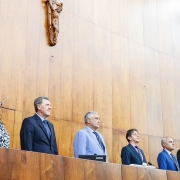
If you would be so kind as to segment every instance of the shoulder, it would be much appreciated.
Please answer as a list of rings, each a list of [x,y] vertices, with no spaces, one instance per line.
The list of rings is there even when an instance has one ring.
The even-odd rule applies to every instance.
[[[23,119],[25,120],[28,121],[26,120],[30,120],[38,118],[40,118],[35,114],[32,116],[30,116]]]
[[[87,135],[88,137],[87,133],[88,133],[86,130],[82,129],[80,130],[76,133],[75,140],[74,138],[75,143],[80,141],[84,141],[88,138]]]
[[[1,121],[0,123],[0,129],[3,129],[4,127],[4,125]]]
[[[79,130],[76,134],[75,139],[84,139],[89,137],[89,133],[86,128]]]
[[[164,150],[163,150],[158,154],[161,155],[167,155],[167,152]]]
[[[131,153],[131,151],[129,145],[125,146],[124,146],[121,151],[121,155],[122,159],[123,157],[127,157],[128,154],[128,157]]]
[[[180,148],[177,152],[177,156],[180,156]]]
[[[126,145],[128,146],[124,146],[122,149],[122,151],[129,151],[130,147],[130,145]]]
[[[0,133],[1,131],[0,136],[0,144],[1,146],[0,147],[9,148],[10,144],[10,138],[9,134],[6,129],[3,123],[0,122]]]
[[[1,133],[3,133],[7,132],[7,131],[3,123],[1,121],[0,124],[0,130],[1,132],[0,135],[3,135]]]
[[[133,146],[129,144],[125,146],[124,145],[124,149],[129,149]]]
[[[161,158],[159,159],[163,158],[166,158],[168,154],[164,151],[161,151],[158,155],[158,159]]]
[[[33,116],[27,117],[23,120],[22,125],[30,125],[34,124],[36,119],[35,115]]]
[[[88,133],[88,132],[85,128],[80,130],[76,133],[79,134],[84,134]]]

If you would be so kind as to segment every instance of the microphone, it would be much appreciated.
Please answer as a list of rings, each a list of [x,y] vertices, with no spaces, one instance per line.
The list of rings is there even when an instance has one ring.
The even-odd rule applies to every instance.
[[[146,163],[150,166],[154,166],[156,169],[160,169],[158,168],[151,163],[152,162],[148,162]]]

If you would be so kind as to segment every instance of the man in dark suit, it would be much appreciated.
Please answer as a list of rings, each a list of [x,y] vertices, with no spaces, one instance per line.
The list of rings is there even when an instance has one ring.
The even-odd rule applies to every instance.
[[[34,102],[34,106],[36,114],[34,116],[30,117],[24,119],[21,127],[20,134],[21,149],[23,150],[39,152],[58,155],[58,151],[57,146],[55,134],[53,124],[48,121],[47,122],[47,117],[49,117],[50,116],[51,106],[50,100],[46,97],[38,97]]]
[[[129,143],[128,145],[122,148],[121,154],[122,164],[127,165],[134,164],[143,165],[141,164],[146,163],[146,159],[144,154],[143,152],[138,146],[139,140],[140,142],[139,135],[137,129],[132,129],[128,130],[126,134],[126,138]]]
[[[171,153],[174,149],[175,145],[174,144],[174,140],[170,137],[164,137],[163,139],[162,137],[161,144],[163,148],[163,151],[159,153],[157,160],[159,168],[160,169],[176,171],[179,171],[180,170],[179,167],[178,162],[175,156]]]
[[[177,160],[180,168],[180,148],[177,152]]]

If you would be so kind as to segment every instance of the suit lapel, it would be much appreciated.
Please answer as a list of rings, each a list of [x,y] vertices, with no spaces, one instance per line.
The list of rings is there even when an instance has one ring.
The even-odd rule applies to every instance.
[[[172,156],[173,160],[172,158],[174,164],[175,164],[176,167],[178,171],[180,170],[178,162],[175,156],[172,154],[173,158]]]
[[[166,155],[172,162],[176,167],[178,171],[178,161],[177,161],[175,156],[173,154],[174,160],[172,158],[168,153],[167,151],[163,149],[163,150]],[[176,161],[176,162],[175,163],[175,161]],[[177,163],[177,164],[176,165],[176,163]]]
[[[105,144],[100,134],[97,132],[101,140],[101,142],[102,142],[105,149],[102,148],[98,141],[96,137],[95,137],[98,144],[101,149],[104,150],[106,149]],[[92,134],[92,133],[91,132],[91,134]]]
[[[53,132],[52,126],[49,122],[48,120],[47,122],[51,133],[50,140],[51,141],[52,140]]]
[[[136,155],[140,160],[142,163],[142,157],[141,159],[140,155],[130,143],[129,146],[131,149]],[[139,148],[139,150],[140,150],[140,149]]]
[[[47,132],[43,124],[42,120],[38,117],[38,115],[35,114],[34,117],[36,119],[36,121],[39,125],[47,137],[48,140],[51,140],[49,139]],[[52,132],[52,129],[51,132]],[[48,121],[47,121],[48,122]],[[49,124],[49,123],[48,124]]]
[[[85,128],[86,130],[89,134],[95,141],[101,149],[102,149],[95,135],[92,134],[90,130],[89,132],[89,129],[87,127]],[[103,142],[102,140],[103,144],[105,143]]]

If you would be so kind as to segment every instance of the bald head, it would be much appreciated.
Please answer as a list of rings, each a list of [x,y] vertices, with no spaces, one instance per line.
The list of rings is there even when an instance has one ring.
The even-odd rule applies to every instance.
[[[167,150],[171,152],[172,151],[173,151],[175,147],[174,142],[174,140],[170,137],[164,137],[163,139],[162,137],[161,143],[162,147]]]

